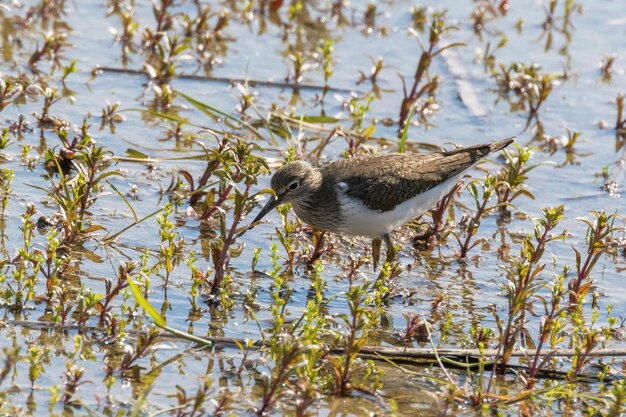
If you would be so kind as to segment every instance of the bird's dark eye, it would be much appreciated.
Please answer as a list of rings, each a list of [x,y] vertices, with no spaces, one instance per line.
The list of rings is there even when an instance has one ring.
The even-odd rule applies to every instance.
[[[293,191],[297,189],[299,186],[299,185],[298,181],[294,181],[288,186],[289,190]]]

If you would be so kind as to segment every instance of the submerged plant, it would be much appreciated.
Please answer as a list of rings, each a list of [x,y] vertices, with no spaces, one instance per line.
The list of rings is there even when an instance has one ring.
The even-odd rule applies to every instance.
[[[43,58],[49,59],[52,63],[52,67],[53,69],[62,67],[61,58],[64,51],[69,45],[67,41],[67,33],[51,31],[44,34],[44,39],[40,46],[33,52],[28,61],[28,64],[32,71],[37,71],[38,65]]]
[[[615,129],[620,133],[626,133],[626,114],[624,113],[625,105],[625,97],[623,94],[619,94],[616,99],[617,118],[616,119]]]
[[[528,113],[525,129],[529,127],[532,120],[539,121],[539,110],[547,100],[553,90],[556,81],[564,77],[561,75],[545,73],[541,72],[541,67],[537,65],[529,65],[520,62],[516,62],[507,66],[500,64],[499,69],[493,76],[496,82],[498,96],[508,102],[510,106],[510,111],[515,112],[522,112],[526,111]]]
[[[606,83],[610,83],[612,79],[613,69],[614,64],[616,59],[616,55],[608,55],[603,58],[602,62],[601,71],[601,77],[602,81]]]

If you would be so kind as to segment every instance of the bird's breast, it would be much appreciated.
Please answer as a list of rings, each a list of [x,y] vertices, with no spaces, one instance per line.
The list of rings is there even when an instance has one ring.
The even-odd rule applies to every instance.
[[[341,214],[333,205],[318,198],[291,204],[298,218],[302,221],[308,224],[317,230],[335,233],[341,233],[342,218]]]

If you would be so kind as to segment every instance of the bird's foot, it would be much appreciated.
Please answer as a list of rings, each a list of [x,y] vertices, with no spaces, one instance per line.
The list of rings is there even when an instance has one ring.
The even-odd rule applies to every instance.
[[[383,235],[383,240],[385,241],[387,248],[386,258],[386,262],[392,262],[395,260],[397,253],[390,236],[390,234],[386,233],[388,234]]]
[[[376,271],[379,263],[380,257],[380,253],[382,242],[384,239],[387,248],[385,262],[392,263],[396,258],[397,253],[394,245],[389,234],[385,234],[380,238],[376,238],[372,240],[372,254],[374,271]]]

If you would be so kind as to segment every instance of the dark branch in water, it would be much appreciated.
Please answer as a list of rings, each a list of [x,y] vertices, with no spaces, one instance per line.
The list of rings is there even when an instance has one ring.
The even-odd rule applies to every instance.
[[[224,77],[205,76],[190,74],[177,74],[174,78],[190,80],[197,80],[221,83],[237,84],[238,83],[247,83],[250,87],[261,86],[285,88],[290,88],[302,90],[310,90],[331,91],[349,94],[353,92],[359,95],[363,94],[353,89],[339,88],[328,86],[308,84],[281,82]],[[149,76],[147,71],[139,69],[131,69],[108,67],[99,67],[95,70],[106,72]]]

